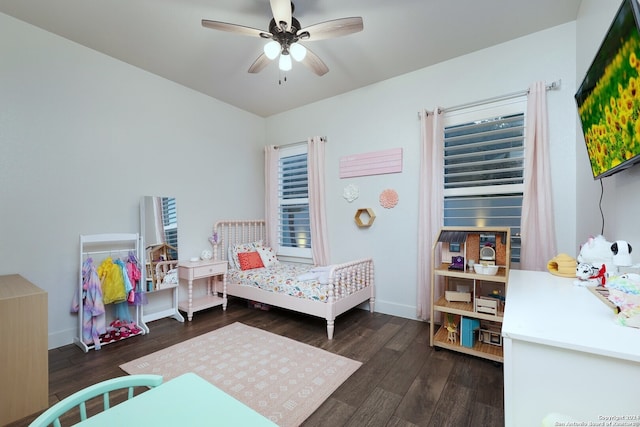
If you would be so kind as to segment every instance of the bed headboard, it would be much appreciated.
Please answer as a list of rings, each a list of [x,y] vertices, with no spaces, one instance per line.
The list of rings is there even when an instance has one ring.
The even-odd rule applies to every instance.
[[[213,232],[218,234],[218,243],[214,245],[214,259],[219,260],[227,260],[228,256],[228,248],[240,243],[247,243],[262,240],[268,245],[266,237],[266,226],[264,220],[223,220],[215,223]]]

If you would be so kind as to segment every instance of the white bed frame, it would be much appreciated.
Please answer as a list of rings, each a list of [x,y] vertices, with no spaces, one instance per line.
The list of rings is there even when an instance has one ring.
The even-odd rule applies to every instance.
[[[373,313],[375,298],[374,275],[373,259],[369,258],[340,264],[333,265],[330,271],[329,280],[330,291],[328,300],[322,302],[263,290],[257,287],[246,286],[227,280],[226,294],[250,300],[323,318],[327,320],[327,335],[329,340],[333,339],[335,318],[349,310],[367,301],[369,302],[369,310]],[[262,240],[267,246],[265,220],[226,220],[217,222],[213,227],[218,237],[218,243],[214,245],[214,259],[227,260],[228,254],[228,248],[240,243],[247,243]]]

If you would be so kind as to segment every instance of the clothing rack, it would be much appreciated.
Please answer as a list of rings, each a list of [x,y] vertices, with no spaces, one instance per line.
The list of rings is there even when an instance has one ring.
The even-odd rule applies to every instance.
[[[84,312],[83,285],[83,264],[90,257],[99,255],[103,255],[102,259],[98,259],[94,260],[96,265],[108,257],[117,254],[127,254],[134,253],[139,264],[142,258],[141,247],[141,240],[138,233],[115,233],[109,234],[80,235],[79,266],[78,286],[77,293],[78,331],[78,335],[74,342],[85,352],[91,349],[97,349],[101,348],[93,343],[86,343],[83,334],[83,327],[88,326],[84,323],[93,321],[90,314]],[[135,304],[132,306],[122,306],[128,315],[135,313],[131,318],[135,323],[139,331],[135,334],[145,334],[150,331],[143,320],[142,312],[142,308],[140,304]],[[142,269],[144,266],[138,264],[138,268]],[[145,286],[140,280],[139,286]],[[102,346],[110,342],[101,342]],[[109,324],[108,319],[105,318],[105,323]],[[128,304],[126,301],[121,304]]]
[[[115,253],[126,253],[128,257],[129,253],[134,252],[134,250],[132,249],[119,249],[115,250],[109,250],[93,251],[89,251],[83,252],[83,255],[87,256],[102,255],[112,255]]]

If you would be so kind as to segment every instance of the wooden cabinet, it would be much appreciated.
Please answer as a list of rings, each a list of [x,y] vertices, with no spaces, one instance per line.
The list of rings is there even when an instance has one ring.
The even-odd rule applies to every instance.
[[[46,408],[48,403],[48,316],[47,293],[17,274],[0,276],[0,343],[0,425],[5,425]]]
[[[188,283],[188,299],[179,304],[180,310],[187,312],[188,321],[191,321],[194,312],[219,305],[222,305],[226,311],[227,298],[226,293],[226,284],[227,260],[203,260],[195,262],[183,262],[178,265],[178,274],[180,279],[185,279]],[[199,279],[207,279],[207,284],[206,295],[195,298],[193,296],[193,282]],[[222,286],[221,296],[219,295],[213,279],[217,277],[221,278]]]
[[[501,330],[508,282],[510,261],[510,229],[506,227],[443,227],[434,243],[432,253],[432,267],[430,345],[465,353],[499,362],[503,362],[503,352]],[[479,266],[479,270],[486,272],[493,266],[498,268],[496,274],[480,274],[469,264],[470,259]]]

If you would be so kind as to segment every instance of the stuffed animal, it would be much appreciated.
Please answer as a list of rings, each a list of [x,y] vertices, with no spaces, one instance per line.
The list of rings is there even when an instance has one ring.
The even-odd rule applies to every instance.
[[[606,265],[604,264],[599,268],[592,264],[586,263],[579,263],[576,268],[576,276],[579,280],[574,281],[575,284],[581,286],[595,286],[604,285],[606,282]]]
[[[619,266],[632,266],[631,256],[632,248],[630,244],[625,241],[620,240],[615,242],[611,246],[611,250],[613,255],[612,258],[614,265]]]
[[[612,243],[607,241],[602,235],[597,235],[599,236],[589,238],[581,247],[577,259],[578,263],[584,263],[591,264],[599,269],[604,265],[606,265],[606,271],[610,273],[616,273],[617,269],[614,264],[613,260]]]

